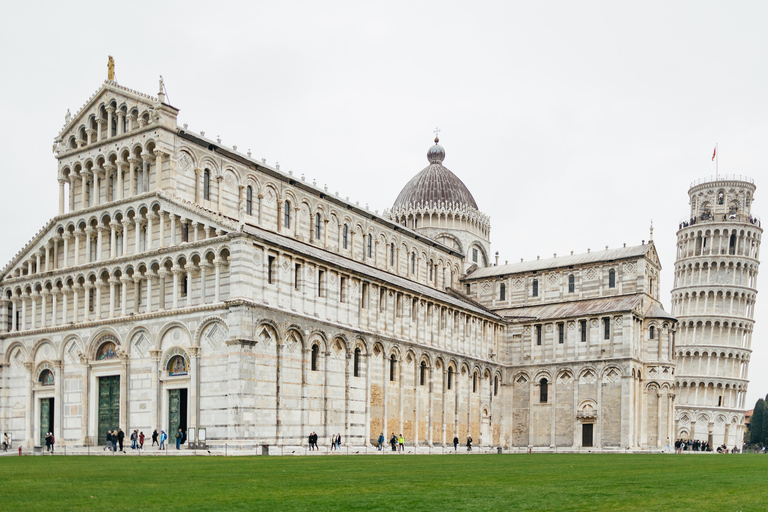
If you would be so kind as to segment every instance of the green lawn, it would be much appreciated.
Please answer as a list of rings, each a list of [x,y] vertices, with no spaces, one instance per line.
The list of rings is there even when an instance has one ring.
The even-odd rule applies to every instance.
[[[0,511],[99,510],[111,511],[154,510],[166,512],[177,510],[213,511],[218,510],[313,511],[328,510],[545,510],[740,511],[768,509],[768,455],[670,455],[537,454],[511,455],[252,457],[73,457],[0,457]]]

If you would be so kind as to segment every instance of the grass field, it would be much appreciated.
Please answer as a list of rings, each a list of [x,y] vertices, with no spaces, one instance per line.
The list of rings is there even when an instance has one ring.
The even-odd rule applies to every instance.
[[[604,455],[536,454],[530,455],[252,457],[0,457],[0,510],[29,511],[105,510],[110,512],[141,510],[173,511],[256,510],[274,511],[369,510],[500,510],[511,511],[526,510],[759,511],[768,510],[768,455]]]

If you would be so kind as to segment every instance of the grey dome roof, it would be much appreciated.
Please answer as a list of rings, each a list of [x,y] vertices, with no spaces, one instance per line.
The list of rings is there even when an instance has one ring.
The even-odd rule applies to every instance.
[[[464,183],[453,173],[441,164],[445,157],[445,150],[438,144],[439,140],[435,138],[435,145],[428,150],[427,156],[430,165],[421,171],[407,183],[398,196],[393,205],[393,211],[403,208],[422,206],[436,206],[442,203],[452,204],[457,207],[466,206],[479,210],[474,198]]]

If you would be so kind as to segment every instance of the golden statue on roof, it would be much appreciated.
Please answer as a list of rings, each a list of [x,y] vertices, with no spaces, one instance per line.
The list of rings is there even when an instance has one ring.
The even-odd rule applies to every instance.
[[[108,80],[110,81],[114,81],[115,77],[114,68],[115,66],[113,57],[111,56],[112,55],[108,56],[108,65],[107,63],[108,71]]]

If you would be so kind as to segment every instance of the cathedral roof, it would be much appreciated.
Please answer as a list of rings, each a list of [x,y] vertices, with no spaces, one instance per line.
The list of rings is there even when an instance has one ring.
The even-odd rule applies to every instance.
[[[514,308],[505,308],[494,311],[501,316],[524,322],[534,321],[566,319],[576,317],[633,311],[647,318],[663,319],[675,321],[675,317],[667,312],[658,304],[653,301],[645,300],[641,293],[621,296],[597,298],[593,299],[579,300]]]
[[[401,191],[394,203],[392,210],[425,207],[439,207],[443,205],[449,208],[461,209],[463,207],[469,207],[479,211],[478,206],[468,188],[454,173],[442,165],[445,155],[445,150],[438,144],[439,139],[435,137],[435,145],[430,148],[427,155],[430,164],[409,181]]]
[[[651,253],[655,253],[653,243],[647,243],[642,245],[603,250],[574,255],[528,261],[510,264],[480,268],[468,275],[465,279],[473,279],[484,278],[566,267],[576,265],[604,262],[645,256]],[[652,255],[652,260],[657,261],[657,257]]]

